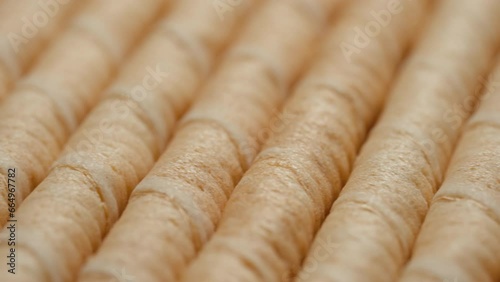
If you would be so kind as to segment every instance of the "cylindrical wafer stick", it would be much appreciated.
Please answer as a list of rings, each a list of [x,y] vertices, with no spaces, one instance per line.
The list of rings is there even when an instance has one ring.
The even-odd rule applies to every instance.
[[[453,281],[466,282],[488,281],[495,282],[500,280],[500,64],[497,64],[496,75],[491,77],[491,83],[487,85],[479,109],[465,126],[458,146],[451,161],[444,183],[434,197],[415,245],[411,260],[402,275],[401,281],[408,282],[426,281],[433,282]]]
[[[16,79],[25,71],[33,60],[39,55],[50,40],[55,37],[64,26],[72,14],[78,10],[83,1],[71,0],[26,0],[22,1],[14,0],[5,0],[0,3],[0,103],[6,95]]]
[[[110,81],[121,59],[127,51],[153,21],[167,1],[161,0],[148,0],[139,2],[134,0],[115,0],[109,1],[93,0],[74,21],[72,25],[42,57],[31,72],[19,82],[14,92],[0,107],[0,171],[0,178],[5,178],[9,168],[17,168],[16,200],[20,203],[45,176],[50,166],[60,152],[70,135],[97,100],[100,92]],[[7,213],[5,206],[6,187],[1,180],[0,185],[0,225],[5,224]]]
[[[237,29],[242,17],[257,1],[248,1],[234,10],[232,16],[221,21],[209,1],[183,0],[178,2],[171,15],[154,30],[144,44],[133,56],[103,99],[73,136],[46,178],[15,214],[21,231],[18,236],[16,251],[19,258],[18,266],[20,275],[9,281],[73,281],[86,257],[97,249],[102,239],[125,206],[130,192],[152,166],[163,149],[172,130],[174,121],[182,114],[193,100],[195,91],[209,69],[212,59]],[[6,273],[5,266],[0,266],[0,281],[11,278]],[[9,247],[4,239],[0,248],[0,253],[7,252]]]
[[[292,116],[281,131],[268,141],[229,199],[216,232],[187,271],[182,281],[289,281],[292,273],[297,269],[334,198],[349,175],[350,167],[369,127],[373,122],[384,100],[385,92],[424,11],[425,1],[405,2],[396,7],[389,6],[386,0],[354,1],[331,32],[311,71],[300,83],[291,99],[284,108],[284,112]],[[358,29],[377,24],[379,28],[376,36],[367,36],[363,45],[359,40]],[[372,19],[374,12],[383,13],[386,20],[390,22],[383,27]]]
[[[241,36],[233,46],[214,79],[210,81],[201,97],[183,120],[170,146],[153,169],[134,191],[123,215],[107,237],[103,245],[82,271],[80,281],[107,281],[121,271],[140,281],[178,281],[183,270],[214,231],[226,201],[235,185],[255,155],[245,144],[254,144],[257,148],[258,142],[253,140],[263,129],[284,98],[283,91],[298,73],[307,57],[310,46],[318,35],[328,13],[344,1],[326,1],[323,6],[299,1],[271,1],[255,13],[250,24],[242,31]],[[148,239],[142,237],[143,232],[147,233]],[[123,256],[134,253],[138,256]]]
[[[320,230],[298,277],[298,281],[394,281],[408,257],[413,244],[434,193],[438,188],[462,126],[480,95],[474,92],[481,76],[486,74],[500,42],[500,1],[487,1],[473,2],[466,0],[445,0],[437,3],[435,16],[406,65],[392,92],[384,113],[364,145],[351,176]]]

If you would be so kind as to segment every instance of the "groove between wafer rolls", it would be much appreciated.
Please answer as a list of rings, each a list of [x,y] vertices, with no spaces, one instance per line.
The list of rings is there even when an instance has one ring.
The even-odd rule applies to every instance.
[[[353,43],[354,27],[365,24],[371,19],[370,12],[386,8],[388,1],[353,1],[332,24],[332,28],[325,37],[325,41],[311,68],[300,82],[282,110],[290,118],[281,130],[268,140],[250,168],[239,182],[227,203],[216,232],[187,270],[182,281],[290,281],[304,256],[316,230],[318,229],[334,198],[349,175],[351,163],[368,130],[382,105],[390,81],[417,26],[417,22],[425,10],[424,2],[413,2],[407,10],[394,17],[395,22],[388,26],[363,49],[348,58],[340,47],[342,43]]]
[[[463,282],[484,281],[499,281],[500,277],[500,132],[500,91],[498,87],[500,80],[500,60],[497,60],[496,68],[484,90],[477,111],[465,125],[458,144],[449,166],[444,182],[432,200],[431,205],[412,251],[412,256],[398,281],[459,281]]]
[[[301,6],[294,2],[272,1],[254,13],[251,21],[227,53],[216,74],[203,89],[202,94],[181,122],[170,145],[152,170],[133,192],[124,214],[113,228],[95,257],[91,258],[80,274],[80,281],[105,281],[116,275],[113,270],[122,269],[140,281],[178,281],[183,270],[214,231],[225,203],[229,197],[234,186],[255,155],[253,150],[247,150],[246,145],[258,147],[259,141],[253,139],[264,127],[285,98],[284,91],[301,70],[311,46],[321,30],[324,22],[313,13],[303,15],[300,10]],[[325,15],[344,1],[331,1],[321,9]],[[144,240],[133,230],[148,230],[148,240]],[[123,257],[121,252],[140,253],[140,257]]]
[[[0,3],[0,104],[7,95],[17,79],[30,67],[32,63],[46,48],[48,42],[60,34],[65,25],[74,14],[80,10],[83,1],[69,0],[55,0],[49,1],[27,0],[23,1],[11,0],[7,0]]]
[[[476,2],[443,0],[436,4],[436,11],[401,71],[401,75],[395,83],[383,113],[362,149],[350,178],[317,235],[298,279],[305,281],[392,281],[396,280],[410,254],[411,249],[434,193],[440,185],[463,123],[472,112],[463,107],[464,103],[476,102],[480,95],[475,92],[482,76],[488,73],[500,41],[500,2],[482,1],[480,6]],[[462,110],[458,113],[454,112],[456,107]]]
[[[152,166],[165,146],[176,119],[180,117],[195,97],[195,93],[206,73],[206,67],[196,53],[205,54],[209,59],[215,56],[238,29],[243,17],[257,1],[240,7],[232,20],[221,21],[208,2],[202,5],[198,0],[176,2],[171,12],[148,37],[123,68],[116,80],[108,89],[100,102],[93,110],[72,137],[44,180],[27,199],[16,213],[20,231],[17,246],[18,257],[23,257],[18,266],[24,276],[34,281],[74,281],[81,266],[87,257],[99,247],[102,239],[114,223],[126,205],[130,192]],[[183,29],[176,31],[165,32],[165,25]],[[180,39],[175,33],[182,33],[184,39]],[[8,247],[3,240],[0,249]],[[36,245],[44,241],[42,249]],[[206,26],[218,27],[214,31]]]
[[[18,172],[16,192],[16,199],[18,206],[46,175],[50,166],[62,149],[67,140],[87,113],[98,100],[99,94],[112,78],[124,53],[115,53],[114,49],[123,51],[131,48],[135,42],[154,20],[166,3],[162,0],[149,0],[139,3],[133,0],[120,1],[116,0],[106,1],[95,0],[91,2],[76,20],[101,26],[100,32],[107,35],[118,48],[112,48],[106,43],[100,40],[101,36],[93,34],[92,29],[87,29],[84,24],[77,28],[69,28],[39,60],[32,70],[19,83],[13,94],[0,106],[0,174],[5,176],[8,168],[16,168]],[[8,209],[1,209],[0,214],[0,224],[5,224]],[[5,191],[7,187],[1,186],[0,191]],[[135,17],[136,21],[130,21],[131,16]],[[113,14],[109,16],[109,10],[114,10]],[[6,198],[1,198],[0,202],[4,202]]]

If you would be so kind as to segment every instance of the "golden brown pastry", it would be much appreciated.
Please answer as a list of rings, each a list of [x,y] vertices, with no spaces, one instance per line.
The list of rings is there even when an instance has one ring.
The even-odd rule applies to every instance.
[[[309,55],[310,49],[321,31],[329,12],[345,1],[326,1],[322,6],[302,1],[269,1],[258,10],[228,52],[215,76],[204,89],[201,96],[181,122],[172,142],[153,169],[133,192],[123,215],[113,228],[95,257],[91,258],[80,274],[80,281],[107,281],[123,272],[139,281],[178,281],[183,270],[213,233],[232,190],[253,159],[263,136],[276,123],[281,124],[274,115],[285,97],[284,91],[298,74]],[[139,253],[139,256],[123,256],[130,253]],[[148,235],[145,241],[142,235],[145,231]]]
[[[457,148],[453,156],[443,184],[434,197],[414,247],[412,257],[402,275],[401,281],[408,282],[427,281],[431,282],[454,281],[466,282],[487,281],[495,282],[500,280],[500,91],[498,87],[500,80],[500,61],[498,61],[495,74],[486,88],[479,108],[465,126]]]
[[[285,124],[265,145],[248,171],[236,187],[227,204],[216,232],[187,270],[182,280],[191,282],[250,281],[289,281],[304,257],[316,231],[327,213],[333,200],[346,180],[357,151],[383,103],[388,86],[425,10],[425,1],[403,2],[397,9],[388,8],[389,1],[384,0],[350,1],[342,17],[333,23],[333,27],[311,70],[298,85],[293,95],[285,106],[283,112],[289,117]],[[391,18],[390,23],[362,43],[356,29],[363,28],[373,20],[373,12],[385,11]]]
[[[391,94],[383,114],[364,145],[351,176],[317,235],[297,281],[360,281],[381,282],[394,281],[404,266],[434,194],[441,182],[462,126],[479,96],[475,93],[480,77],[487,74],[500,42],[500,1],[491,1],[445,0],[437,3],[436,12],[414,51],[404,66]],[[429,281],[424,279],[411,281]]]

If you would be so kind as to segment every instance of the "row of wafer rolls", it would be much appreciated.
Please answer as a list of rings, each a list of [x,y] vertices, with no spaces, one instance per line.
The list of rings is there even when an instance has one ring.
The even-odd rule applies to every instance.
[[[427,8],[425,1],[404,1],[391,6],[388,0],[372,0],[368,1],[351,1],[340,19],[336,21],[311,69],[299,84],[282,111],[290,118],[281,130],[268,140],[250,168],[240,181],[228,201],[216,232],[184,274],[183,281],[290,281],[299,266],[334,199],[347,179],[357,151],[381,108],[390,82]],[[373,12],[383,14],[391,23],[379,28],[377,36],[370,36],[368,45],[360,46],[355,28],[364,28],[368,24],[376,23],[373,19]],[[359,49],[350,53],[340,46]]]
[[[493,282],[500,281],[500,90],[500,60],[497,60],[497,67],[481,99],[481,105],[463,129],[462,135],[452,159],[443,184],[434,197],[414,247],[411,260],[405,269],[399,281],[412,282],[428,281]]]
[[[60,157],[53,165],[48,175],[27,199],[16,213],[19,232],[15,249],[19,258],[17,267],[19,274],[14,276],[8,274],[4,266],[0,266],[0,281],[33,281],[44,282],[74,281],[81,266],[89,255],[99,247],[103,238],[124,208],[131,191],[152,167],[166,145],[169,136],[173,130],[175,120],[183,114],[194,98],[198,87],[208,72],[217,53],[230,40],[247,13],[259,1],[247,1],[232,12],[231,16],[221,20],[209,1],[183,0],[176,3],[168,17],[160,22],[123,68],[115,82],[109,87],[102,99],[71,138]],[[1,250],[8,250],[6,239],[7,233],[2,233]]]
[[[269,129],[269,121],[278,110],[285,97],[286,90],[300,71],[325,24],[330,12],[339,9],[345,1],[334,0],[310,2],[295,0],[291,1],[269,1],[258,10],[227,53],[214,77],[204,88],[200,97],[179,124],[174,138],[165,152],[152,170],[133,192],[125,211],[98,251],[81,272],[79,281],[108,281],[119,273],[133,277],[138,281],[178,281],[184,269],[215,230],[226,202],[232,190],[252,161],[261,142],[258,137],[260,133]],[[128,256],[123,254],[137,254]]]
[[[47,171],[62,149],[67,140],[87,113],[96,103],[100,93],[112,78],[122,58],[148,28],[167,2],[163,0],[148,0],[139,2],[134,0],[112,0],[108,1],[94,0],[87,4],[84,11],[75,18],[72,24],[43,55],[27,76],[18,82],[13,92],[0,107],[0,225],[5,224],[7,211],[6,204],[6,175],[9,168],[17,168],[16,199],[19,204],[46,175]]]
[[[359,155],[352,174],[317,235],[298,279],[306,281],[394,281],[409,257],[414,242],[434,194],[443,180],[444,174],[464,122],[471,113],[470,105],[474,105],[480,96],[478,87],[482,82],[481,78],[488,74],[500,42],[500,1],[487,1],[473,2],[466,0],[444,0],[437,3],[436,12],[410,58],[406,63],[386,105],[384,112]]]
[[[73,14],[78,11],[84,1],[72,0],[25,0],[21,1],[17,0],[5,0],[0,3],[0,103],[8,93],[8,92],[15,82],[38,56],[43,51],[50,40],[58,35]]]

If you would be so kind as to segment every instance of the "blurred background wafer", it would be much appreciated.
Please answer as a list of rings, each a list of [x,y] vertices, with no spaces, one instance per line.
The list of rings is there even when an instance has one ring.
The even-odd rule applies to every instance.
[[[46,0],[42,1],[36,0],[4,0],[0,2],[0,104],[16,81],[46,48],[51,42],[65,27],[67,23],[76,12],[78,12],[85,1],[71,0]]]
[[[92,0],[74,20],[73,25],[65,31],[41,58],[29,73],[18,82],[12,94],[0,106],[0,169],[0,216],[0,225],[7,221],[6,194],[7,188],[6,175],[9,167],[18,168],[18,176],[16,186],[16,200],[18,205],[46,175],[49,168],[60,152],[68,139],[88,112],[96,103],[100,93],[111,80],[122,59],[157,17],[166,3],[164,0],[146,0],[139,3],[134,0]],[[135,21],[130,21],[130,17],[134,17]]]

